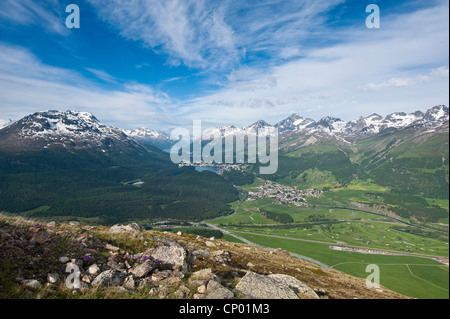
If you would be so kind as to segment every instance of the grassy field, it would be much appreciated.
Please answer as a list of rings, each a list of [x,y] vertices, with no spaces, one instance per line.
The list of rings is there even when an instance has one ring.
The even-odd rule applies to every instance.
[[[448,232],[432,232],[427,235],[408,233],[406,225],[386,216],[355,210],[350,208],[342,209],[323,207],[348,207],[351,201],[369,204],[382,204],[382,197],[376,195],[389,192],[389,188],[380,186],[370,180],[366,181],[354,181],[345,187],[335,185],[325,192],[321,198],[308,199],[310,207],[299,207],[291,205],[277,205],[269,198],[232,203],[234,214],[207,221],[254,243],[271,248],[281,248],[296,254],[311,258],[348,274],[364,278],[369,275],[365,271],[368,264],[377,264],[381,271],[381,285],[400,293],[417,298],[449,298],[448,287],[448,268],[442,264],[429,258],[424,258],[412,255],[408,256],[380,255],[331,250],[328,245],[336,244],[397,251],[399,252],[449,257]],[[295,222],[291,224],[281,224],[268,219],[260,212],[271,212],[289,214]],[[252,185],[246,185],[241,188],[247,191],[254,191],[257,186],[265,184],[263,180],[257,178]],[[448,208],[448,201],[429,199],[430,204]],[[310,172],[310,178],[320,178],[328,176],[319,172]],[[441,222],[445,223],[448,219]]]
[[[228,230],[246,231],[299,239],[320,241],[328,243],[335,243],[381,249],[393,250],[421,254],[440,256],[449,256],[448,235],[442,234],[437,238],[425,237],[398,230],[404,227],[385,216],[381,216],[349,209],[311,209],[299,207],[289,207],[273,204],[269,198],[254,201],[242,203],[236,213],[228,216],[207,221],[209,223],[219,225]],[[293,217],[295,225],[287,226],[267,219],[261,215],[260,211],[270,211],[280,213],[285,213]]]
[[[449,299],[448,287],[449,283],[449,275],[448,268],[433,260],[425,258],[404,256],[377,255],[363,254],[351,252],[336,251],[329,249],[328,245],[324,244],[297,241],[290,239],[285,239],[240,233],[240,236],[260,245],[273,248],[281,248],[297,254],[309,257],[315,259],[328,265],[333,268],[354,276],[365,278],[370,274],[365,272],[367,264],[377,264],[380,268],[380,284],[392,290],[403,294],[412,297],[424,299],[429,298],[433,299],[438,298]],[[408,268],[411,267],[412,275]]]

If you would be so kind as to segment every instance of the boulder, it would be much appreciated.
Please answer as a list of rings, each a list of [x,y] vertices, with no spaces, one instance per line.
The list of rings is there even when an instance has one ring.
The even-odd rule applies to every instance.
[[[137,266],[129,271],[135,278],[144,278],[156,268],[156,263],[152,260],[146,260],[145,262]]]
[[[210,241],[206,241],[205,243],[207,247],[213,248],[217,246],[214,244],[214,243]]]
[[[190,282],[199,281],[208,281],[212,280],[215,281],[219,281],[218,277],[213,273],[211,268],[206,268],[208,269],[203,269],[195,272],[190,275],[189,280]]]
[[[209,251],[202,249],[198,249],[194,251],[193,250],[193,255],[196,256],[209,257],[210,255]]]
[[[229,290],[216,281],[212,280],[210,280],[207,285],[206,290],[206,299],[234,299],[234,294]]]
[[[48,273],[47,275],[47,279],[48,283],[53,284],[59,281],[60,277],[59,274],[55,273]]]
[[[110,232],[116,233],[117,232],[139,232],[142,230],[140,226],[139,225],[135,223],[131,223],[131,224],[125,226],[123,225],[119,225],[117,224],[113,226],[110,228]]]
[[[96,276],[100,271],[100,269],[97,264],[95,264],[91,265],[87,270],[87,272],[89,275]]]
[[[167,240],[161,244],[157,247],[146,252],[143,254],[153,257],[157,261],[163,264],[168,264],[171,268],[176,270],[180,270],[184,272],[188,272],[192,271],[192,266],[194,258],[191,252],[186,248],[180,245],[177,241],[171,240]]]
[[[264,275],[257,274],[253,272],[248,271],[245,276],[241,279],[234,289],[234,292],[245,296],[252,299],[299,299],[294,290],[292,289],[286,284],[277,280]]]
[[[136,286],[136,283],[132,275],[130,275],[124,279],[123,287],[130,290],[134,290]]]
[[[41,283],[38,280],[32,279],[28,280],[23,280],[21,283],[27,288],[32,290],[36,290],[40,288],[41,287]]]
[[[274,279],[279,282],[288,286],[297,293],[301,299],[319,299],[319,296],[315,293],[313,289],[312,289],[302,282],[296,278],[288,275],[280,274],[271,274],[267,277]]]
[[[93,286],[102,285],[100,286],[107,287],[117,287],[122,285],[126,276],[126,274],[118,271],[116,270],[109,270],[102,272],[100,275],[96,277],[92,283]]]

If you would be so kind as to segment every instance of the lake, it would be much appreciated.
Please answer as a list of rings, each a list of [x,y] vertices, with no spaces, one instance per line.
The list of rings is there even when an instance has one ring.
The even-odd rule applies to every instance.
[[[217,169],[213,167],[203,166],[199,167],[195,167],[195,170],[199,172],[208,171],[215,172],[213,173],[217,172]]]

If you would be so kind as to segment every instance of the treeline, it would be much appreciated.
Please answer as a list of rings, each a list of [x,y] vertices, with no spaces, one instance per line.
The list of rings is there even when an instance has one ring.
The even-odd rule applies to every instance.
[[[266,218],[275,222],[280,222],[278,223],[286,224],[293,223],[294,221],[294,219],[289,215],[285,213],[279,213],[268,211],[262,211],[261,214],[262,215],[266,217]]]
[[[448,242],[449,236],[440,232],[432,231],[427,230],[415,227],[407,226],[408,227],[396,226],[391,226],[390,229],[397,231],[403,232],[419,236]]]
[[[305,221],[312,222],[325,222],[332,221],[332,219],[327,218],[325,215],[321,214],[311,214],[305,218]]]
[[[223,238],[223,234],[221,231],[213,229],[204,228],[190,228],[183,231],[188,234],[193,234],[208,238],[214,237],[214,238],[218,239]]]
[[[255,177],[253,174],[243,171],[235,170],[231,170],[223,173],[222,176],[224,179],[230,182],[235,185],[239,186],[251,184],[254,182]]]
[[[199,173],[187,168],[178,169],[175,165],[160,160],[159,155],[155,156],[146,154],[142,163],[133,159],[125,162],[125,157],[119,160],[114,160],[109,156],[96,154],[90,157],[88,152],[70,153],[70,156],[63,152],[36,152],[35,157],[31,154],[13,155],[0,153],[0,211],[23,214],[32,217],[70,216],[75,217],[96,217],[109,224],[132,219],[153,219],[170,218],[188,220],[201,220],[231,213],[228,203],[238,200],[238,193],[232,185],[216,174],[208,172]],[[138,187],[125,183],[138,178],[145,183]],[[43,206],[50,206],[45,209],[38,209]]]

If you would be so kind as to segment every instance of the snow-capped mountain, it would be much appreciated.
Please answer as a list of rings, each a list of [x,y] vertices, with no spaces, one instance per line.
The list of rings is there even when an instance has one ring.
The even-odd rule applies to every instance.
[[[11,120],[4,120],[0,119],[0,129],[1,129],[11,124],[12,123],[14,122]]]
[[[176,141],[170,140],[170,135],[165,132],[161,131],[151,130],[150,129],[141,127],[141,128],[129,130],[122,130],[128,136],[146,144],[151,145],[163,150],[171,147]]]
[[[12,150],[16,151],[29,150],[39,150],[47,148],[57,148],[74,149],[95,148],[105,152],[114,149],[123,149],[127,148],[140,149],[144,148],[141,142],[163,149],[169,149],[178,141],[172,141],[168,133],[142,128],[128,131],[106,126],[99,122],[92,114],[85,112],[65,111],[48,111],[35,113],[15,122],[1,120],[0,125],[5,125],[0,131],[0,150]],[[203,140],[209,140],[215,137],[231,135],[253,135],[258,132],[267,134],[277,128],[282,138],[288,136],[291,140],[301,136],[309,138],[331,137],[344,142],[352,141],[388,130],[400,130],[411,127],[421,127],[431,130],[449,122],[449,108],[440,104],[424,112],[405,113],[399,112],[390,114],[385,117],[375,114],[346,122],[340,119],[328,116],[316,121],[294,114],[272,126],[263,120],[258,121],[247,127],[239,128],[232,125],[209,129],[203,135]]]
[[[232,125],[226,125],[228,126],[224,126],[215,128],[210,128],[205,130],[202,135],[202,139],[205,140],[214,139],[212,138],[216,137],[239,134],[242,130],[242,128],[238,128]]]
[[[145,128],[141,128],[130,130],[123,130],[123,132],[127,135],[131,137],[142,139],[151,138],[169,138],[169,135],[163,132],[159,131],[152,130]]]
[[[297,131],[305,129],[305,128],[314,123],[315,123],[315,121],[309,118],[304,119],[303,117],[295,113],[289,117],[281,121],[275,125],[280,133],[292,131]]]
[[[29,150],[37,150],[49,148],[81,149],[90,148],[96,148],[106,152],[112,149],[128,148],[129,147],[140,148],[140,145],[126,135],[119,129],[106,126],[99,122],[92,114],[85,112],[65,111],[47,111],[45,112],[39,112],[29,115],[14,123],[0,130],[0,149],[8,149],[16,151]]]
[[[428,128],[440,126],[445,122],[449,120],[449,110],[447,106],[440,105],[430,109],[425,113],[419,111],[412,113],[397,112],[388,115],[384,118],[377,114],[373,114],[367,117],[359,117],[354,120],[346,122],[338,118],[327,116],[317,121],[294,114],[272,126],[263,120],[258,121],[246,128],[237,128],[233,126],[226,126],[216,129],[212,129],[215,133],[221,136],[226,136],[230,134],[250,134],[258,130],[259,132],[273,128],[277,128],[281,136],[297,133],[306,135],[327,136],[332,136],[341,140],[353,140],[365,137],[382,132],[389,129],[399,130],[416,125],[420,125]]]

